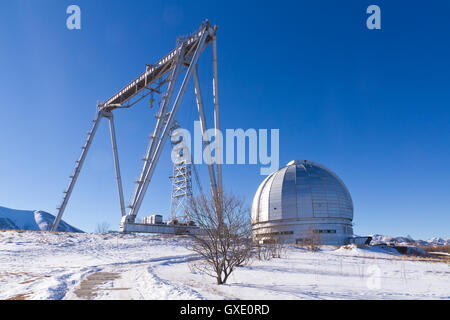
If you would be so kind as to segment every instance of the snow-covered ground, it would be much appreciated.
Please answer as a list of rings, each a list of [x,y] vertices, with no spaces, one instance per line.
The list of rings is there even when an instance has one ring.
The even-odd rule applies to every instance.
[[[186,249],[184,238],[111,234],[103,235],[88,234],[4,231],[0,231],[0,299],[197,299],[450,299],[450,269],[448,263],[414,260],[380,248],[367,249],[323,247],[321,252],[312,253],[297,247],[288,247],[283,258],[266,261],[254,261],[249,266],[240,267],[230,276],[228,284],[219,286],[208,276],[191,272],[190,264],[198,262],[198,256]]]

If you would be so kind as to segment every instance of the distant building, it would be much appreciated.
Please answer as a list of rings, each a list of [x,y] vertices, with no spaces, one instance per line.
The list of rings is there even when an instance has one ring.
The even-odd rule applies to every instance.
[[[254,237],[261,242],[266,242],[276,240],[285,243],[295,243],[300,244],[314,241],[321,244],[340,245],[348,244],[353,235],[352,221],[353,217],[353,204],[351,195],[341,179],[333,172],[324,166],[307,160],[301,161],[291,161],[284,167],[268,176],[260,185],[253,199],[251,212]]]

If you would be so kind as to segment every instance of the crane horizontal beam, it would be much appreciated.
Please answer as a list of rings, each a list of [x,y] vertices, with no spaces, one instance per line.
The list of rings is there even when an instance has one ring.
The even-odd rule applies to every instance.
[[[100,109],[111,110],[121,106],[150,85],[167,74],[171,70],[178,55],[183,47],[185,48],[184,53],[183,61],[189,61],[188,56],[190,56],[197,47],[204,27],[203,24],[200,29],[184,39],[177,47],[161,59],[154,65],[148,66],[147,70],[140,75],[119,91],[100,106]],[[212,42],[216,32],[216,28],[212,28],[209,24],[209,22],[206,22],[207,26],[208,34],[205,40],[205,46],[211,42]]]

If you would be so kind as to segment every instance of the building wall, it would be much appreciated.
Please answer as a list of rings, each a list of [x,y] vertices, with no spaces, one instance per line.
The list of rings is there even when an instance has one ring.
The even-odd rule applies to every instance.
[[[285,243],[296,244],[301,244],[311,239],[317,241],[322,244],[337,245],[344,245],[349,243],[349,238],[353,237],[353,230],[351,222],[343,220],[341,221],[331,221],[328,219],[323,219],[323,221],[312,221],[315,219],[311,219],[302,221],[296,219],[289,221],[281,220],[255,225],[253,227],[254,239],[261,242],[275,240]]]

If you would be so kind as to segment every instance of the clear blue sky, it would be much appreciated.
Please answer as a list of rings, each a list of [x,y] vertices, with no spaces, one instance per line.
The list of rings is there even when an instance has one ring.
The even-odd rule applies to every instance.
[[[55,213],[94,115],[96,101],[103,101],[144,70],[146,63],[153,63],[174,47],[176,37],[190,33],[206,18],[218,25],[219,67],[222,126],[226,128],[280,128],[280,165],[294,159],[307,159],[321,163],[335,171],[344,181],[352,194],[355,210],[355,232],[362,235],[376,233],[427,238],[434,236],[450,236],[450,43],[450,3],[445,1],[271,1],[170,1],[4,0],[0,2],[0,205],[18,209],[37,209]],[[107,122],[101,126],[64,217],[66,221],[87,231],[93,231],[97,223],[106,221],[117,230],[120,216]],[[131,110],[115,112],[126,202],[129,200],[142,165],[141,159],[154,124],[154,110],[149,109],[146,102]],[[171,164],[167,147],[139,215],[169,212]],[[259,175],[259,165],[224,166],[224,182],[227,189],[244,196],[249,203],[263,177]],[[66,7],[71,4],[80,5],[82,12],[82,31],[69,31],[66,27]],[[366,8],[373,3],[381,7],[382,30],[366,29]],[[202,85],[205,92],[210,91],[210,52],[205,52],[200,64]],[[180,119],[187,122],[195,119],[193,95],[187,94]],[[205,168],[200,168],[203,181],[207,183]],[[210,118],[211,101],[207,100]]]

